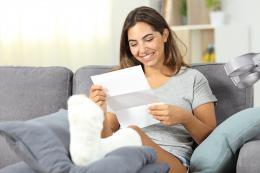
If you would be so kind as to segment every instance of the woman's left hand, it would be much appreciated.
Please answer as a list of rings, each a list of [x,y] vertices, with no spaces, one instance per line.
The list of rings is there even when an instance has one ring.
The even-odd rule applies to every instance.
[[[149,113],[162,124],[171,126],[169,125],[183,124],[187,121],[192,117],[192,113],[187,111],[184,109],[173,105],[165,104],[156,104],[158,105],[153,105],[148,108],[149,109]]]

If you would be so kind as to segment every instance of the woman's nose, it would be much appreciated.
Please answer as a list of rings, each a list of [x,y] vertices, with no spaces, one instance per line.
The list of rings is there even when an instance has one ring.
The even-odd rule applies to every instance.
[[[141,55],[145,55],[146,53],[147,48],[146,48],[144,44],[139,44],[139,54]]]

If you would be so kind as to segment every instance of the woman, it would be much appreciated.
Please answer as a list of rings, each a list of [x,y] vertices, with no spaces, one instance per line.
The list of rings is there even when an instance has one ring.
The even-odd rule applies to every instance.
[[[142,145],[151,147],[157,152],[157,162],[166,162],[171,167],[170,172],[179,173],[187,172],[192,151],[193,140],[198,144],[202,142],[211,132],[216,126],[216,121],[214,107],[216,100],[209,87],[208,82],[204,76],[198,71],[190,68],[185,64],[179,51],[176,42],[168,25],[164,19],[158,12],[151,8],[147,7],[139,7],[129,13],[124,23],[121,37],[120,52],[120,69],[138,65],[141,65],[148,82],[155,93],[164,104],[149,106],[149,113],[156,119],[161,122],[141,129],[135,126],[131,126],[124,131],[118,130],[120,126],[115,114],[106,110],[106,95],[102,86],[93,85],[90,90],[90,94],[89,98],[99,106],[100,106],[105,113],[104,123],[102,117],[99,122],[103,122],[103,127],[99,126],[97,134],[102,130],[102,138],[111,139],[109,143],[103,142],[98,142],[102,147],[107,146],[113,141],[128,141],[123,145]],[[69,102],[69,109],[77,105],[77,98]],[[92,114],[99,111],[88,112],[85,109],[85,114]],[[72,156],[77,154],[71,150]],[[95,141],[100,140],[93,137]],[[92,104],[89,102],[88,107]],[[75,123],[74,126],[79,126]]]

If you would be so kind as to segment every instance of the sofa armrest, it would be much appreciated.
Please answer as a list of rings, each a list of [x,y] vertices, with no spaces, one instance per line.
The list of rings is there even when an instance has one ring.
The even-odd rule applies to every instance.
[[[237,173],[253,173],[260,172],[260,165],[259,167],[260,159],[260,140],[252,140],[242,146],[240,150],[238,159],[237,164]]]

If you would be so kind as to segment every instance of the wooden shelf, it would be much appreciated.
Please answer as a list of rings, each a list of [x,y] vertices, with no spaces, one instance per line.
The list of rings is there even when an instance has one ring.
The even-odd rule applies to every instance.
[[[186,15],[187,21],[186,25],[202,25],[209,24],[209,11],[206,6],[205,1],[206,0],[186,0],[187,10],[187,17]],[[182,7],[180,6],[182,5],[181,0],[163,0],[163,14],[165,18],[169,25],[174,26],[184,25],[183,16],[181,16],[181,12],[180,11]]]
[[[214,26],[209,24],[209,11],[206,6],[205,0],[186,0],[187,8],[187,23],[188,24],[184,25],[180,11],[182,5],[181,0],[164,0],[163,9],[163,13],[166,20],[171,27],[170,28],[185,45],[185,47],[179,40],[177,43],[184,57],[185,62],[189,64],[194,63],[201,63],[202,56],[205,54],[209,45],[214,45],[216,60],[216,62],[227,62],[229,58],[243,54],[249,52],[250,48],[250,26],[244,26],[230,25]]]
[[[184,61],[189,64],[194,63],[200,63],[202,55],[206,52],[207,49],[209,44],[214,44],[214,27],[213,27],[209,25],[202,25],[198,26],[189,26],[171,27],[172,31],[174,31],[177,36],[185,45],[185,46],[178,41],[178,45],[181,51],[184,56]]]
[[[177,42],[179,47],[184,57],[185,62],[189,64],[194,63],[202,63],[201,59],[210,44],[213,44],[215,49],[216,62],[227,62],[229,58],[231,58],[249,52],[250,48],[249,38],[250,34],[250,30],[249,26],[237,25],[225,25],[221,26],[203,25],[187,25],[183,26],[174,26],[170,27],[181,41],[186,45],[184,47],[179,40]]]

